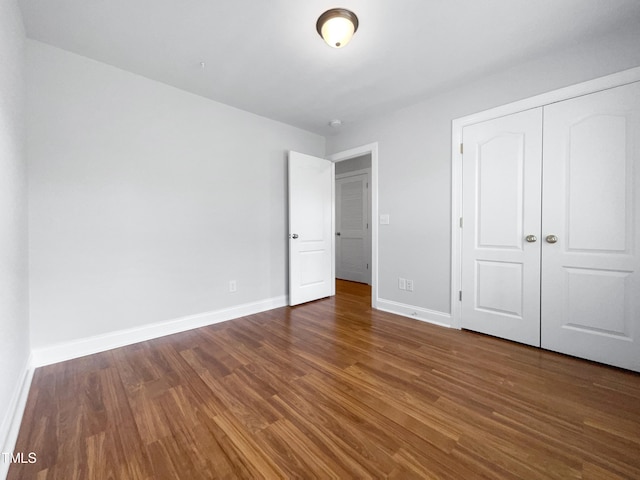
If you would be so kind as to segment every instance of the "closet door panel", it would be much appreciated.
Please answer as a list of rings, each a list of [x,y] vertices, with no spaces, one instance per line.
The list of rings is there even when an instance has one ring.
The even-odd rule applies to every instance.
[[[532,345],[539,346],[540,315],[539,305],[540,285],[540,205],[542,110],[535,109],[465,127],[463,131],[464,152],[463,161],[462,299],[461,324],[464,328]],[[525,241],[528,235],[536,236],[536,241]]]
[[[542,330],[541,344],[544,348],[634,370],[640,371],[640,158],[640,82],[561,102],[544,107],[544,124],[542,237],[553,235],[558,238],[554,244],[544,241],[542,252]]]

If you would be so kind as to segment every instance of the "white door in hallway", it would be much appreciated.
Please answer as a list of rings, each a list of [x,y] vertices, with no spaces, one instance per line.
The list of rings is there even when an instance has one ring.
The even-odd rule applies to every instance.
[[[334,162],[296,152],[290,151],[288,166],[289,206],[289,304],[293,306],[335,294],[334,259]]]
[[[336,177],[336,278],[364,283],[370,283],[369,267],[370,251],[368,207],[368,173],[352,175],[346,174]]]
[[[640,82],[568,100],[544,107],[544,130],[542,308],[542,347],[552,350],[634,370],[640,371]]]
[[[540,227],[542,140],[542,109],[538,108],[468,126],[463,129],[463,170],[462,291],[461,327],[535,346],[540,346]]]

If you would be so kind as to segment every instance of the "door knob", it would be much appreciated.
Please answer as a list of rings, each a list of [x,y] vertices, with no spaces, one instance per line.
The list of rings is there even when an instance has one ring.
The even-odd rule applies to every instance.
[[[546,237],[546,241],[551,244],[553,244],[557,242],[558,241],[558,237],[555,235],[549,235],[547,236]]]
[[[537,237],[534,235],[527,235],[525,239],[527,242],[532,243],[536,242],[537,241]]]
[[[291,235],[292,240],[293,239],[295,239],[299,238],[299,235],[295,233]]]
[[[337,236],[341,236],[341,233],[339,232],[336,233]]]

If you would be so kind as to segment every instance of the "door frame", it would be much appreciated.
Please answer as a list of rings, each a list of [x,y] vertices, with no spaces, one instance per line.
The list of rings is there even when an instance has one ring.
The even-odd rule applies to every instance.
[[[631,83],[640,81],[640,66],[630,69],[542,94],[453,120],[452,127],[451,157],[452,161],[451,238],[451,327],[460,329],[461,307],[459,296],[461,289],[462,254],[462,234],[460,224],[462,216],[462,156],[461,149],[463,128],[469,125],[539,107]]]
[[[335,153],[326,157],[328,159],[334,162],[338,162],[365,155],[371,153],[370,183],[371,193],[371,285],[372,292],[371,299],[371,306],[377,309],[378,301],[378,207],[378,143],[374,142],[347,150]],[[335,234],[333,240],[334,261],[335,266]],[[335,187],[334,189],[334,212],[335,210]]]
[[[366,200],[368,224],[371,226],[367,229],[366,238],[366,253],[369,264],[372,265],[372,232],[373,226],[372,203],[372,189],[367,186]],[[371,168],[359,169],[361,170],[352,171],[334,175],[334,197],[336,200],[335,219],[336,225],[338,220],[337,197],[337,181],[344,178],[361,175],[367,175],[367,182],[371,184]],[[369,285],[372,281],[372,266],[368,269]],[[336,264],[335,274],[337,279],[337,262]],[[336,261],[338,252],[336,248]]]

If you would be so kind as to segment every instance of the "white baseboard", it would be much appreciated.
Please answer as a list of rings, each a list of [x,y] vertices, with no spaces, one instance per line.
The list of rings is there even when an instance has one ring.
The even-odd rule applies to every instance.
[[[0,442],[1,452],[13,453],[16,443],[30,388],[33,377],[34,369],[32,366],[32,357],[30,356],[23,368],[18,381],[8,408],[0,426]],[[0,455],[0,479],[5,479],[8,473],[10,462],[5,455]]]
[[[197,314],[163,322],[149,324],[134,328],[116,331],[36,349],[32,353],[34,367],[39,367],[105,351],[148,340],[222,322],[288,305],[288,299],[285,295],[240,305],[220,310]]]
[[[378,298],[376,303],[379,310],[400,315],[440,326],[451,328],[451,314],[436,311],[384,299]]]

